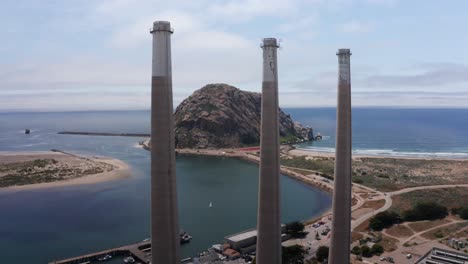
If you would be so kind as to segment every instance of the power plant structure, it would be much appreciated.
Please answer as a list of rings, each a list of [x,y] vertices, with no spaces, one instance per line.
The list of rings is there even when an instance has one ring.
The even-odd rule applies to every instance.
[[[261,114],[260,161],[258,204],[257,228],[258,232],[257,238],[256,257],[256,263],[261,264],[281,264],[281,241],[280,196],[280,171],[279,154],[280,150],[279,131],[278,79],[277,58],[277,50],[279,46],[275,38],[265,38],[262,45],[263,53],[263,72]]]
[[[169,22],[163,21],[155,21],[150,32],[153,38],[152,55],[151,110],[151,243],[152,263],[176,264],[180,262],[179,250],[180,245],[177,193],[175,165],[175,145],[173,111],[172,79],[171,58],[171,35],[173,32]]]
[[[175,163],[175,154],[171,60],[171,35],[173,31],[168,21],[155,21],[150,32],[153,36],[152,57],[151,139],[151,263],[180,264],[180,244]],[[277,51],[279,46],[276,38],[265,38],[262,45],[263,53],[263,74],[261,112],[260,163],[258,200],[256,260],[257,264],[281,264],[280,161],[278,82],[278,74]],[[341,49],[337,52],[339,63],[335,174],[333,200],[333,213],[331,243],[328,263],[335,264],[349,263],[350,255],[351,207],[351,94],[350,61],[351,53],[349,49]]]
[[[333,264],[337,264],[350,263],[351,222],[352,179],[351,156],[352,139],[351,120],[351,88],[350,59],[351,53],[349,49],[339,49],[337,53],[339,65],[338,74],[337,116],[335,164],[334,176],[334,188],[332,206],[332,231],[328,263]]]

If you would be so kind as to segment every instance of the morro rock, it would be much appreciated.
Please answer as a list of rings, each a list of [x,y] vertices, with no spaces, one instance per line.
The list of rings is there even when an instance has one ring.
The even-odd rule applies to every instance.
[[[261,100],[261,94],[252,92],[243,91],[235,87],[225,84],[209,84],[195,92],[181,103],[177,108],[175,112],[175,143],[177,148],[227,148],[240,147],[259,144],[260,138]],[[293,120],[279,108],[280,124],[280,135],[283,143],[309,140],[313,139],[312,128],[304,127]]]

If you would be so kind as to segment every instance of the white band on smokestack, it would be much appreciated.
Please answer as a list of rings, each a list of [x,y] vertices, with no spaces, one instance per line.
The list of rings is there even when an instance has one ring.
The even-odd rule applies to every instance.
[[[277,81],[277,65],[276,61],[277,53],[277,49],[279,46],[276,39],[274,38],[264,38],[263,41],[262,47],[264,51],[263,54],[263,81]]]
[[[171,27],[169,22],[165,21],[157,21],[153,23],[153,27],[150,32],[153,36],[153,55],[152,60],[153,64],[152,72],[152,76],[172,76],[171,67],[171,53],[169,52],[171,49],[170,35],[173,33],[173,29]]]
[[[344,81],[346,82],[350,82],[350,55],[352,55],[350,51],[350,49],[339,49],[336,55],[338,55],[339,65],[339,78]]]

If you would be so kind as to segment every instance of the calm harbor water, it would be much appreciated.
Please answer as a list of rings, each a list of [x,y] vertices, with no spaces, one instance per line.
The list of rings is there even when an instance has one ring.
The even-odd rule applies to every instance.
[[[149,111],[131,111],[127,112],[23,113],[0,114],[0,151],[25,151],[59,149],[86,155],[103,155],[122,159],[132,167],[132,178],[98,184],[24,191],[0,190],[0,247],[1,263],[41,263],[140,241],[149,236],[149,168],[149,152],[136,146],[139,138],[57,135],[58,130],[75,130],[101,132],[149,132]],[[258,166],[240,160],[212,157],[177,156],[178,191],[181,227],[194,237],[192,241],[182,247],[182,256],[191,256],[223,240],[224,236],[256,226],[257,186]],[[282,176],[282,217],[284,222],[307,219],[317,215],[329,208],[332,203],[328,194],[287,177]],[[24,135],[24,128],[32,129],[32,135]],[[211,201],[214,208],[207,207]]]

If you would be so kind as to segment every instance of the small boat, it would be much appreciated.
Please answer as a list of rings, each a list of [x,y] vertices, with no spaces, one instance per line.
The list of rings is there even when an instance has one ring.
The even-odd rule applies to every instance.
[[[185,231],[181,230],[180,235],[180,242],[183,244],[189,242],[192,238],[192,236],[191,236],[187,233]]]
[[[100,261],[105,261],[111,259],[112,257],[112,256],[108,254],[100,258],[97,259]]]
[[[30,134],[30,129],[25,129],[25,134]]]
[[[210,202],[209,205],[210,208],[214,207],[213,206],[212,202]]]
[[[124,263],[135,263],[135,259],[131,256],[128,256],[130,257],[127,257],[123,259]]]

